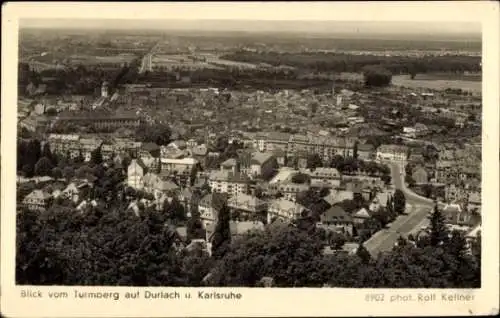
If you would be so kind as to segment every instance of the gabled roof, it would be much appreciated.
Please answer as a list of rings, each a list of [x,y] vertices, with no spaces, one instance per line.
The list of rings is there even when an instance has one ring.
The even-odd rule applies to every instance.
[[[262,222],[258,221],[259,222],[249,221],[239,222],[231,221],[230,224],[230,229],[231,235],[242,235],[247,233],[250,231],[254,230],[258,230],[263,231],[264,229],[264,225]]]
[[[256,152],[252,154],[251,163],[263,164],[272,158],[272,155],[268,153],[258,152]]]
[[[334,204],[339,203],[345,200],[352,200],[354,196],[353,192],[351,191],[340,190],[338,191],[331,191],[330,194],[323,198],[328,203],[333,206]]]
[[[189,200],[191,199],[193,195],[192,191],[188,188],[184,188],[181,192],[180,194],[184,199]]]
[[[199,145],[194,147],[193,146],[192,151],[193,155],[195,155],[202,156],[207,155],[208,149],[205,145]]]
[[[298,213],[307,208],[298,203],[282,198],[279,199],[271,200],[269,203],[269,208],[272,209],[276,209],[289,211],[292,210],[297,212]]]
[[[214,192],[216,193],[210,193],[206,195],[200,200],[199,204],[203,206],[206,206],[211,207],[219,211],[228,200],[228,194],[224,193],[218,193]]]
[[[160,149],[160,147],[155,143],[150,142],[142,144],[142,150],[150,152],[153,151],[159,151]]]
[[[51,194],[41,190],[34,190],[26,196],[25,196],[24,200],[29,199],[46,200],[50,198],[51,196]]]
[[[237,165],[237,161],[233,158],[231,158],[221,163],[221,166],[226,167],[232,167]]]
[[[237,207],[239,206],[243,206],[256,207],[261,205],[266,202],[261,200],[254,196],[248,195],[243,193],[241,194],[235,195],[229,198],[228,201],[228,205]]]
[[[143,162],[143,160],[139,158],[140,159],[132,159],[130,163],[128,168],[135,166],[138,166],[142,168],[142,169],[146,169],[147,165]]]
[[[73,182],[69,184],[68,185],[63,191],[63,192],[74,191],[78,192],[79,191],[78,188],[74,182]]]
[[[375,147],[371,144],[359,144],[358,147],[358,151],[374,151],[375,149]]]
[[[246,183],[250,181],[250,178],[246,175],[238,172],[234,173],[231,171],[226,171],[214,170],[212,171],[211,171],[209,176],[209,180],[214,181],[221,181],[237,183]]]
[[[469,195],[468,203],[481,203],[481,193],[477,192],[471,192]]]
[[[169,191],[176,190],[180,187],[179,186],[172,182],[167,180],[160,180],[155,186],[156,189],[160,191]]]
[[[291,135],[287,133],[275,132],[270,132],[267,136],[266,140],[273,140],[278,141],[287,142],[291,139],[290,138]]]
[[[322,222],[352,222],[352,218],[351,217],[343,208],[337,205],[335,205],[330,208],[322,214],[320,218]]]
[[[458,213],[462,212],[462,209],[460,205],[458,204],[447,204],[443,209],[443,213]]]
[[[367,219],[371,217],[370,212],[364,208],[362,208],[356,212],[352,217],[359,218]]]

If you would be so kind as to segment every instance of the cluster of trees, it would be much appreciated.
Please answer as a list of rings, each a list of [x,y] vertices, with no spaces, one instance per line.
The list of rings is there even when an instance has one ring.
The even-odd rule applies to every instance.
[[[357,158],[351,157],[344,157],[340,155],[335,155],[332,159],[329,166],[336,169],[343,174],[347,175],[351,175],[356,173],[359,171],[366,173],[370,176],[377,176],[381,177],[386,184],[390,183],[391,179],[390,172],[390,168],[386,165],[371,161],[365,161]]]
[[[285,65],[294,67],[322,72],[362,72],[363,68],[368,65],[381,65],[393,73],[398,74],[403,73],[407,74],[441,72],[478,72],[481,70],[480,65],[480,57],[464,56],[435,56],[415,57],[387,56],[355,55],[344,53],[305,52],[297,53],[259,52],[239,51],[238,52],[227,54],[221,57],[221,59],[251,63],[266,63],[274,66]]]
[[[126,83],[133,83],[137,71],[138,61],[132,63],[119,68],[109,69],[105,69],[100,66],[89,66],[79,65],[62,69],[48,69],[38,72],[30,69],[29,64],[23,63],[19,63],[19,72],[20,76],[18,81],[19,93],[22,95],[26,94],[25,88],[31,83],[36,86],[42,83],[47,84],[47,93],[58,95],[70,94],[83,95],[93,95],[99,92],[103,81],[108,81],[112,90]],[[50,81],[44,81],[44,79],[50,79]]]
[[[28,178],[35,176],[51,176],[57,178],[63,177],[64,173],[63,169],[65,166],[64,161],[60,163],[61,159],[59,155],[53,154],[48,143],[45,143],[42,148],[41,142],[37,139],[33,139],[25,140],[19,139],[17,147],[17,171],[21,174]],[[74,160],[83,162],[83,158],[81,155]]]
[[[480,241],[475,243],[472,255],[468,253],[465,239],[462,232],[449,233],[444,224],[442,217],[434,212],[431,217],[431,227],[428,235],[417,238],[401,238],[392,251],[373,258],[361,244],[354,255],[339,254],[327,255],[322,254],[325,234],[320,229],[310,228],[306,230],[294,225],[276,224],[269,225],[264,232],[253,231],[244,237],[231,242],[224,256],[215,263],[211,271],[210,284],[216,286],[258,286],[262,277],[271,277],[276,287],[322,287],[411,288],[476,288],[480,286]],[[342,237],[329,238],[334,246],[342,244]]]
[[[57,154],[51,151],[50,145],[47,141],[42,145],[38,139],[31,139],[27,140],[19,139],[17,147],[17,171],[25,177],[30,178],[36,176],[49,176],[55,178],[70,178],[75,175],[76,169],[82,166],[85,160],[81,151],[73,159],[69,152],[65,155]],[[103,163],[103,158],[100,147],[92,151],[89,164],[93,166],[99,165]]]
[[[223,204],[219,211],[220,218],[212,238],[212,256],[200,249],[188,250],[179,248],[180,238],[173,227],[167,225],[183,210],[178,202],[172,201],[161,211],[142,207],[137,215],[126,209],[125,205],[90,206],[78,213],[74,208],[56,203],[45,212],[20,211],[17,217],[16,283],[21,284],[46,285],[112,285],[135,286],[258,286],[262,277],[271,277],[277,287],[350,287],[465,288],[480,287],[480,241],[475,243],[471,255],[467,250],[465,239],[460,232],[449,233],[439,210],[435,209],[430,218],[430,232],[416,237],[400,238],[397,246],[391,251],[373,258],[361,244],[354,255],[339,254],[329,255],[322,254],[325,245],[336,247],[344,245],[345,237],[328,233],[303,220],[290,224],[275,223],[268,225],[264,231],[254,231],[237,238],[231,237],[229,225],[230,214],[227,205]],[[188,238],[204,237],[198,213],[194,211],[194,216],[187,220]],[[397,206],[395,197],[393,207]]]
[[[366,86],[370,86],[377,87],[387,86],[391,83],[392,75],[390,71],[380,66],[376,65],[369,65],[363,68],[364,82]]]
[[[78,213],[70,208],[55,206],[49,210],[41,214],[27,210],[18,214],[17,227],[16,282],[20,284],[49,285],[110,285],[143,286],[174,286],[195,285],[200,283],[203,272],[198,270],[200,264],[207,265],[209,261],[209,256],[203,253],[184,255],[176,249],[177,233],[165,224],[165,217],[160,213],[149,210],[142,211],[139,216],[120,208],[109,210],[99,206],[90,208],[83,213]]]
[[[170,127],[166,124],[154,123],[156,124],[142,124],[137,128],[135,132],[135,136],[138,141],[155,143],[160,146],[164,145],[168,145],[171,141],[172,132]]]

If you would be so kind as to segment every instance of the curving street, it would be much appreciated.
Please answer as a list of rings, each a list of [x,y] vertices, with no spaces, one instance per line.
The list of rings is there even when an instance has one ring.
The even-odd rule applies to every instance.
[[[419,196],[407,188],[406,187],[404,181],[404,167],[402,164],[392,163],[390,164],[392,181],[396,189],[400,189],[405,195],[406,201],[411,207],[406,215],[399,216],[391,225],[389,229],[384,229],[376,233],[368,240],[364,244],[367,250],[374,256],[382,252],[391,250],[399,237],[407,235],[413,231],[423,223],[434,206],[434,202],[430,199]]]

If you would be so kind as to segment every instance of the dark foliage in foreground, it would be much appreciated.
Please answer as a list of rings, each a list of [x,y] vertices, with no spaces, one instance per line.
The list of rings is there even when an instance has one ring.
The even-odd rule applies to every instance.
[[[352,255],[342,253],[323,255],[322,232],[313,227],[281,224],[271,224],[262,232],[252,232],[245,236],[232,240],[222,253],[213,258],[201,250],[187,251],[176,248],[178,241],[174,231],[164,223],[168,219],[159,212],[143,208],[138,216],[122,208],[106,209],[99,206],[80,212],[66,206],[55,205],[45,212],[20,211],[17,217],[17,237],[16,278],[17,284],[56,285],[198,286],[204,285],[203,278],[209,274],[210,279],[204,283],[214,286],[258,286],[262,277],[272,277],[276,287],[339,287],[434,288],[467,288],[480,287],[480,244],[476,244],[472,254],[467,253],[464,236],[456,231],[450,235],[435,221],[428,236],[423,236],[415,243],[401,238],[393,250],[373,259],[363,247]]]

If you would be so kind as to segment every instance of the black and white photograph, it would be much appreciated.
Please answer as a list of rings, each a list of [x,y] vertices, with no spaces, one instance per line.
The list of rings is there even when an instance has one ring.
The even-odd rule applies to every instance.
[[[401,21],[259,19],[217,18],[208,14],[200,18],[126,19],[118,16],[73,18],[22,17],[18,20],[16,80],[10,87],[17,97],[10,110],[17,109],[17,136],[1,136],[13,139],[10,154],[15,160],[15,211],[2,211],[15,217],[15,286],[195,287],[207,291],[193,297],[228,301],[237,296],[234,288],[340,288],[481,290],[482,282],[483,216],[494,211],[485,211],[483,151],[483,31],[481,21]],[[111,298],[102,291],[90,292],[67,290],[72,299]],[[165,299],[165,292],[141,292],[144,298]],[[286,9],[288,2],[273,3]],[[268,3],[258,3],[264,12]]]

